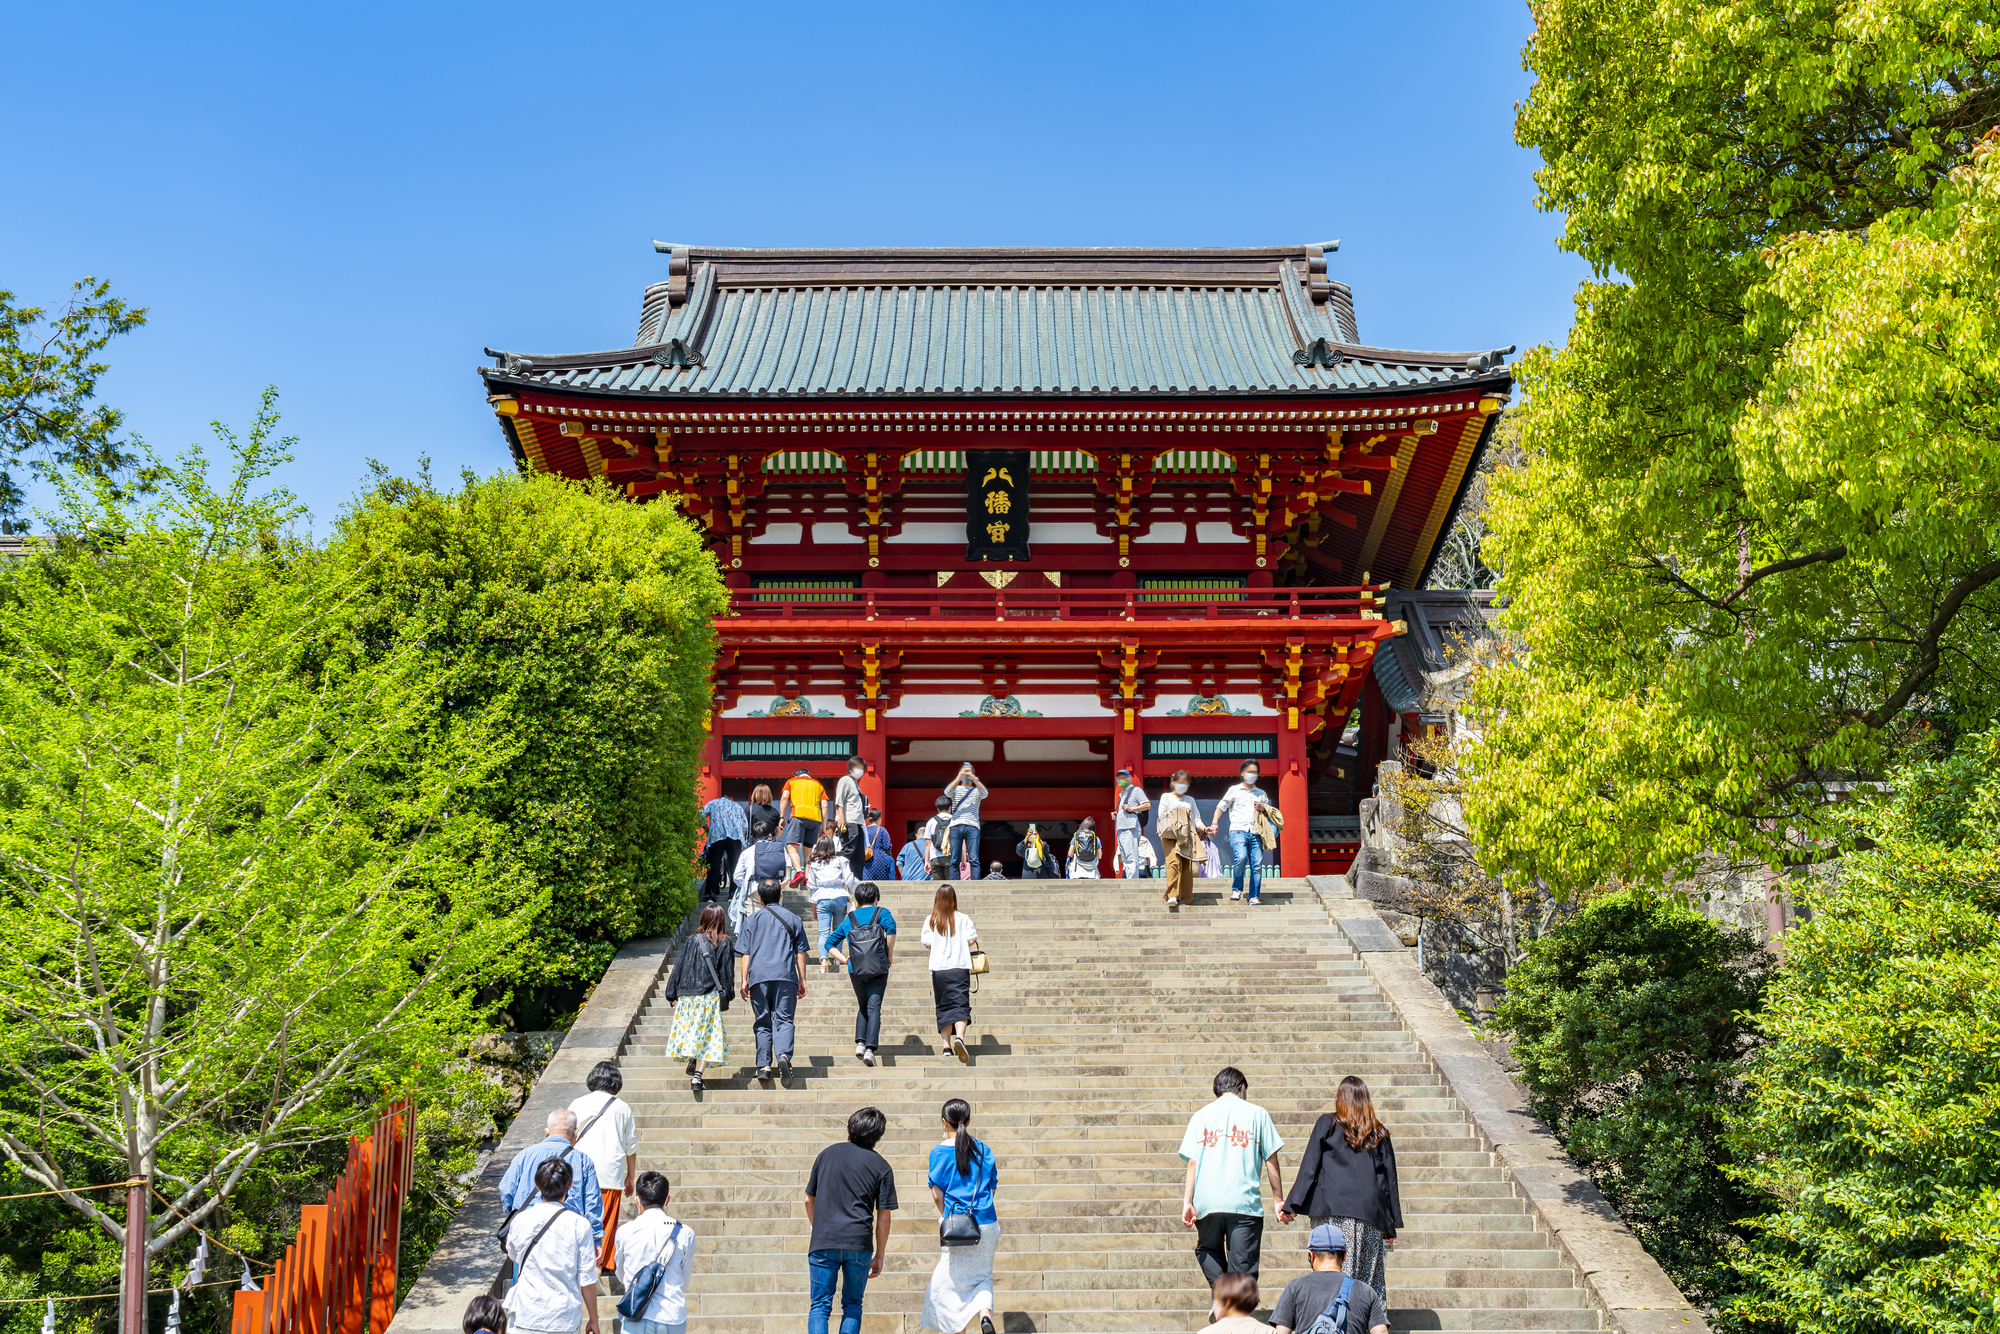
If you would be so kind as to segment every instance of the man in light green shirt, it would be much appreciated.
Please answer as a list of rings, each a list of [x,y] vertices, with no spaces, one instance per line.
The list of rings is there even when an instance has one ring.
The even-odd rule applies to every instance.
[[[1244,1100],[1248,1080],[1235,1067],[1225,1067],[1214,1078],[1215,1101],[1196,1112],[1189,1122],[1179,1152],[1187,1164],[1184,1182],[1182,1220],[1184,1227],[1198,1229],[1195,1252],[1210,1287],[1223,1272],[1258,1274],[1264,1217],[1259,1175],[1268,1175],[1274,1200],[1285,1198],[1277,1152],[1284,1145],[1265,1109]]]

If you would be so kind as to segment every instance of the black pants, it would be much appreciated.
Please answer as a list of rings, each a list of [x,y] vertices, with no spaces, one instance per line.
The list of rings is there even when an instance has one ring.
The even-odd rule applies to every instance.
[[[871,1049],[878,1048],[881,1024],[881,1010],[888,979],[887,974],[873,976],[850,976],[857,1004],[857,1015],[855,1023],[855,1041]]]
[[[733,872],[743,850],[741,841],[734,839],[720,839],[710,842],[706,850],[707,870],[701,893],[701,903],[727,902],[733,892]]]
[[[852,872],[859,878],[864,866],[862,841],[863,829],[861,825],[850,823],[845,830],[837,834],[841,855],[847,858]]]
[[[1229,1272],[1245,1273],[1255,1277],[1259,1271],[1263,1216],[1226,1213],[1212,1213],[1198,1219],[1195,1252],[1207,1282],[1212,1286],[1221,1274]]]

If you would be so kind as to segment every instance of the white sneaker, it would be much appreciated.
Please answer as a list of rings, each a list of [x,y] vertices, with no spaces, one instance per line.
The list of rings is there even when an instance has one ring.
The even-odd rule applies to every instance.
[[[1238,902],[1241,898],[1241,890],[1233,890],[1229,897],[1231,902]]]
[[[860,1054],[860,1058],[864,1064],[870,1067],[876,1066],[877,1062],[877,1057],[875,1051],[864,1047]]]
[[[857,1042],[855,1046],[855,1057],[866,1060],[866,1055],[867,1049],[864,1043]]]

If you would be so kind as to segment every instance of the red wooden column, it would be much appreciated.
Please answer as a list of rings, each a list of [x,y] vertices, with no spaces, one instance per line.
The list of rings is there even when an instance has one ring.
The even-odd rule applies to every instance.
[[[722,740],[719,732],[720,720],[711,717],[709,724],[710,729],[703,743],[696,798],[698,804],[703,805],[721,795]]]
[[[857,753],[865,763],[866,769],[860,785],[867,803],[884,812],[884,820],[888,820],[888,805],[886,797],[887,739],[885,726],[879,712],[873,709],[866,709],[862,716],[863,727],[857,738]]]
[[[1277,737],[1278,805],[1285,822],[1280,835],[1280,875],[1289,878],[1309,875],[1310,834],[1307,789],[1308,758],[1305,733],[1298,721],[1284,726],[1288,720],[1281,714]],[[1297,711],[1291,711],[1291,718],[1297,719]]]

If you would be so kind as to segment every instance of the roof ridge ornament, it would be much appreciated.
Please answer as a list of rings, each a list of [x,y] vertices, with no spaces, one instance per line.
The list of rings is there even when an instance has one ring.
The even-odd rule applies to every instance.
[[[669,255],[668,284],[668,304],[670,308],[681,306],[687,301],[690,271],[690,245],[653,240],[652,244],[655,251]]]
[[[1294,352],[1292,359],[1295,364],[1308,367],[1316,366],[1330,368],[1338,365],[1344,359],[1327,337],[1321,336],[1316,338],[1305,347]]]
[[[673,337],[651,354],[650,361],[669,369],[695,368],[703,364],[702,354],[690,347],[681,337]]]

